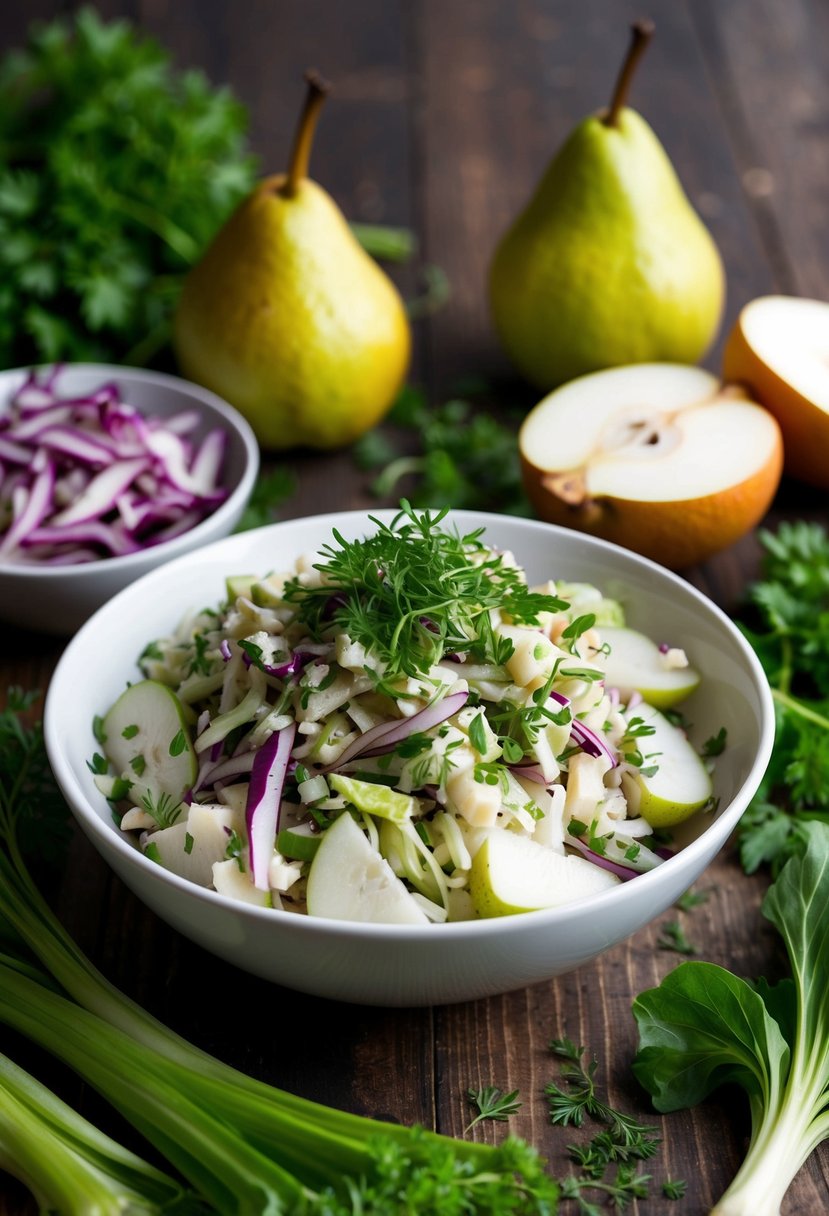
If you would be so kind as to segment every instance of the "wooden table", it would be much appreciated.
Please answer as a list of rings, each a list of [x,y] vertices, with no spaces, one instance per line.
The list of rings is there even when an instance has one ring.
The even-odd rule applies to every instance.
[[[312,171],[353,219],[409,225],[417,231],[425,260],[442,266],[452,283],[452,299],[441,312],[418,323],[412,377],[438,402],[467,374],[489,378],[499,403],[532,403],[498,349],[487,319],[483,278],[495,239],[525,199],[548,158],[577,119],[606,100],[638,3],[474,0],[247,0],[180,0],[175,4],[103,2],[102,11],[135,18],[173,49],[178,59],[232,85],[251,110],[253,144],[272,169],[283,167],[302,89],[301,72],[314,63],[337,88],[322,119]],[[541,1090],[556,1071],[546,1043],[565,1033],[597,1054],[610,1099],[647,1118],[649,1104],[629,1072],[636,1041],[630,1000],[673,968],[678,957],[656,946],[666,916],[591,966],[524,991],[453,1007],[394,1011],[333,1005],[268,985],[212,958],[172,932],[131,896],[80,839],[55,901],[66,924],[104,972],[163,1019],[221,1057],[279,1086],[359,1113],[432,1126],[459,1136],[469,1117],[465,1089],[482,1083],[520,1089],[525,1104],[510,1126],[548,1154],[556,1171],[565,1170],[568,1133],[549,1127]],[[650,0],[658,34],[634,86],[633,104],[651,119],[723,252],[730,284],[725,330],[748,298],[773,291],[829,298],[829,158],[827,154],[829,7],[820,0]],[[640,1211],[695,1216],[716,1200],[739,1165],[747,1128],[742,1096],[734,1092],[663,1121],[665,1143],[653,1173],[688,1179],[687,1197],[669,1205],[659,1191]],[[682,921],[701,956],[751,976],[779,968],[778,944],[757,910],[765,879],[744,877],[732,853],[726,851],[700,883],[711,898]],[[292,456],[300,485],[282,517],[374,503],[349,454]],[[58,641],[0,630],[0,689],[11,683],[44,688],[62,647]],[[759,546],[750,538],[686,577],[729,610],[757,570]],[[800,1174],[784,1211],[813,1214],[829,1210],[827,1155],[820,1152]],[[784,482],[771,519],[807,514],[829,522],[821,497]],[[122,1130],[90,1092],[46,1064],[40,1074],[111,1129]],[[34,0],[2,18],[2,46],[18,42],[28,18],[64,8],[54,0]],[[18,1211],[22,1195],[11,1182],[0,1180],[0,1211]],[[483,1123],[473,1134],[488,1141],[503,1136],[503,1124]],[[406,270],[399,281],[410,294],[417,275]],[[720,345],[706,362],[717,369]]]

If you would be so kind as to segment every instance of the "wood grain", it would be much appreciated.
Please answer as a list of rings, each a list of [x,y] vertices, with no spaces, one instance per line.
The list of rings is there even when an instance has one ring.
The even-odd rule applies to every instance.
[[[253,145],[267,171],[283,167],[307,65],[315,64],[336,84],[319,129],[312,169],[353,219],[413,225],[421,238],[422,259],[440,264],[452,282],[452,300],[441,313],[417,323],[413,377],[438,401],[469,373],[490,378],[495,406],[532,404],[534,394],[518,381],[497,346],[488,318],[485,276],[495,241],[526,200],[551,155],[580,117],[605,103],[626,42],[628,22],[642,13],[635,0],[515,0],[409,0],[249,0],[243,7],[226,0],[101,0],[102,13],[129,17],[170,47],[179,65],[202,67],[215,82],[229,82],[251,111]],[[668,1206],[656,1195],[633,1212],[694,1216],[708,1210],[738,1167],[748,1128],[742,1094],[725,1092],[692,1111],[656,1118],[629,1070],[637,1041],[630,1001],[662,978],[680,959],[658,945],[665,922],[678,917],[699,955],[749,976],[779,974],[783,962],[776,938],[758,912],[766,879],[743,876],[731,849],[713,864],[700,885],[709,899],[691,913],[670,912],[589,967],[524,990],[452,1007],[391,1011],[327,1003],[266,984],[214,959],[167,928],[116,880],[80,836],[65,877],[53,895],[61,916],[89,955],[114,981],[194,1042],[271,1083],[346,1109],[461,1134],[472,1115],[466,1089],[486,1083],[521,1091],[523,1106],[508,1128],[533,1140],[559,1172],[568,1168],[566,1145],[575,1135],[550,1126],[543,1089],[558,1074],[548,1041],[567,1034],[600,1060],[600,1084],[613,1101],[659,1126],[665,1141],[654,1174],[688,1179],[687,1197]],[[824,150],[829,108],[824,48],[829,42],[829,11],[822,0],[730,0],[651,0],[658,34],[635,82],[632,103],[650,120],[723,252],[729,286],[725,326],[750,297],[775,290],[829,296],[829,238],[825,218],[829,163]],[[299,486],[283,518],[372,504],[365,478],[346,453],[288,456]],[[10,684],[44,688],[62,648],[58,641],[6,629],[0,632],[0,690]],[[759,568],[759,543],[750,537],[686,577],[731,612]],[[86,1088],[26,1046],[3,1036],[3,1044],[109,1130],[131,1135]],[[813,1216],[829,1208],[827,1154],[821,1150],[800,1174],[784,1204],[784,1214]],[[770,518],[829,518],[822,497],[785,482]],[[0,50],[19,41],[29,16],[46,16],[66,6],[42,0],[0,18]],[[21,1189],[1,1178],[0,1216],[31,1210]],[[503,1124],[482,1123],[471,1134],[490,1143],[505,1134]],[[395,272],[407,295],[417,289],[416,271]],[[717,369],[723,336],[706,361]]]

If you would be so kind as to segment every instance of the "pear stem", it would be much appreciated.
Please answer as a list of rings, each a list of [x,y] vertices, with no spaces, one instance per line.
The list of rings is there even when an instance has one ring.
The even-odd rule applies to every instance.
[[[625,105],[632,78],[640,60],[652,39],[655,27],[651,20],[641,20],[634,23],[631,27],[632,36],[630,46],[617,79],[610,107],[603,121],[608,127],[616,127],[621,109]]]
[[[286,179],[279,193],[286,197],[295,197],[301,180],[307,176],[311,150],[320,110],[331,88],[330,84],[322,78],[318,72],[312,69],[304,73],[308,88],[304,105],[296,130]]]

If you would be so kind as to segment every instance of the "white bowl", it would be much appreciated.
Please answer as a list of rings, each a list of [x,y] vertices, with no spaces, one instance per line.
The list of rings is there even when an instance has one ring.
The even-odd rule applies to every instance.
[[[45,707],[46,744],[55,775],[84,832],[124,882],[163,919],[208,950],[257,975],[309,993],[357,1003],[398,1006],[447,1003],[480,997],[535,983],[584,964],[657,917],[695,881],[728,838],[764,773],[773,741],[773,709],[767,682],[753,652],[726,615],[680,578],[630,552],[584,535],[538,522],[459,511],[448,519],[463,529],[485,526],[487,543],[513,551],[533,582],[551,577],[592,582],[624,603],[629,622],[654,637],[686,648],[704,680],[687,705],[697,743],[726,726],[729,742],[714,774],[719,810],[691,821],[684,847],[657,869],[600,894],[561,908],[495,919],[426,926],[367,925],[312,918],[244,905],[182,880],[142,855],[114,825],[107,804],[96,788],[86,762],[95,750],[92,717],[105,711],[137,672],[131,661],[149,641],[170,631],[189,608],[216,605],[224,596],[225,576],[289,568],[296,557],[316,551],[336,526],[349,539],[366,534],[373,527],[363,513],[344,513],[288,522],[234,536],[158,569],[123,591],[93,617],[68,646],[54,674]]]
[[[251,494],[259,466],[259,448],[251,428],[238,412],[215,394],[188,381],[167,374],[107,364],[68,364],[62,369],[58,383],[61,394],[86,394],[108,381],[117,381],[125,398],[143,413],[167,416],[195,407],[203,417],[197,436],[220,425],[229,436],[221,482],[230,492],[217,509],[194,527],[175,538],[135,553],[72,566],[55,567],[0,561],[0,618],[10,624],[60,635],[71,634],[100,606],[130,583],[162,563],[229,534],[237,524]],[[0,372],[0,414],[29,374],[28,368]]]

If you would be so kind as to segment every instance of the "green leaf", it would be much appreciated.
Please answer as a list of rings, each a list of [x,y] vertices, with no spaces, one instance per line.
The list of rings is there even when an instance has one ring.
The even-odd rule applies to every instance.
[[[779,1077],[787,1071],[790,1049],[776,1021],[771,1016],[760,994],[724,968],[705,962],[681,963],[658,987],[638,995],[632,1007],[639,1028],[640,1044],[632,1069],[652,1098],[657,1111],[667,1112],[695,1105],[724,1083],[737,1083],[747,1092],[753,1105],[762,1106],[770,1092],[778,1090]]]

